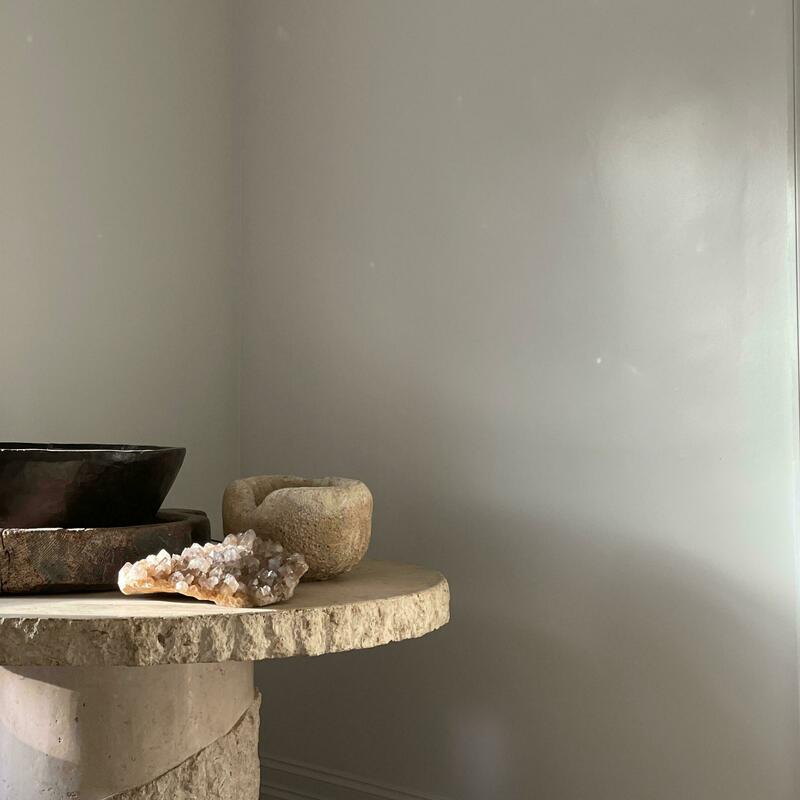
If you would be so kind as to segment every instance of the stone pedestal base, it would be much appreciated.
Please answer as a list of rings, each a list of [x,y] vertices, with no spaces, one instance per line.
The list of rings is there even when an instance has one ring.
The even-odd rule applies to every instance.
[[[260,778],[257,745],[259,699],[254,688],[251,661],[361,649],[422,636],[444,625],[449,619],[449,586],[441,573],[419,567],[388,562],[363,562],[350,572],[325,582],[302,583],[291,601],[261,609],[228,608],[155,596],[125,597],[118,593],[0,597],[0,800],[258,800]]]
[[[252,662],[228,662],[217,664],[186,664],[145,667],[0,667],[0,800],[41,800],[44,796],[66,800],[104,800],[108,798],[131,800],[234,800],[259,800],[258,729],[259,698],[254,690]]]

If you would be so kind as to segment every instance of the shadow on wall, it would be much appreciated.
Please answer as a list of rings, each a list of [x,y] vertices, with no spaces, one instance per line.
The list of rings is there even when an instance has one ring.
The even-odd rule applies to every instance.
[[[415,786],[455,800],[498,798],[646,798],[650,799],[705,798],[740,800],[792,797],[795,775],[787,771],[796,709],[793,670],[794,641],[785,641],[792,619],[717,573],[674,552],[597,530],[562,531],[543,523],[473,508],[447,520],[427,521],[431,531],[441,524],[463,532],[463,547],[474,552],[466,559],[438,558],[451,581],[454,601],[451,626],[429,638],[367,652],[265,665],[261,684],[269,692],[266,743],[271,756],[285,755],[367,776],[379,776],[389,784],[408,786],[407,762],[417,765]],[[313,742],[303,741],[303,724],[291,725],[298,702],[304,717],[313,716],[316,733]],[[503,539],[527,537],[531,561],[516,558]],[[787,730],[784,749],[764,747],[776,729]],[[409,503],[424,509],[421,497]]]

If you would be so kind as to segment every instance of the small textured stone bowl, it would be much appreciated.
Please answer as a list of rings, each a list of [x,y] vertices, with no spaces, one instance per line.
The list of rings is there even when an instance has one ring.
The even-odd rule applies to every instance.
[[[373,503],[371,492],[362,481],[340,477],[308,478],[280,475],[266,475],[239,479],[228,485],[223,496],[223,522],[225,534],[236,533],[252,529],[262,538],[275,540],[291,552],[302,553],[310,568],[304,580],[325,580],[349,571],[362,560],[369,546]]]
[[[47,528],[128,526],[153,522],[160,507],[175,479],[185,456],[185,448],[142,445],[21,443],[0,442],[0,528]]]

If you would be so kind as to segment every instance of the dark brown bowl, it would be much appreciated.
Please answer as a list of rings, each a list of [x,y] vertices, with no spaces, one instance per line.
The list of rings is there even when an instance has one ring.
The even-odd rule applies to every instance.
[[[0,528],[61,527],[102,527],[132,525],[152,522],[180,470],[185,454],[185,448],[136,445],[13,443],[0,442]]]

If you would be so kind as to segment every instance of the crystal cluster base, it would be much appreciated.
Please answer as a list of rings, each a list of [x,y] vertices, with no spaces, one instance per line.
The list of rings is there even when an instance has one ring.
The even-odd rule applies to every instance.
[[[134,563],[126,563],[119,572],[118,581],[120,590],[125,594],[176,593],[230,607],[262,607],[289,599],[308,566],[302,554],[287,554],[281,545],[273,541],[260,539],[253,530],[238,534],[230,534],[220,543],[193,544],[180,554],[171,555],[164,550]]]

